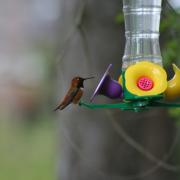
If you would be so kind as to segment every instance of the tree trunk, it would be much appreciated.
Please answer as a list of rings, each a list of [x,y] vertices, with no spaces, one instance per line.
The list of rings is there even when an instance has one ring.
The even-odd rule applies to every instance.
[[[59,134],[58,138],[59,144],[59,158],[57,171],[58,175],[58,180],[123,180],[129,179],[164,180],[175,179],[174,168],[168,164],[169,157],[165,156],[171,149],[173,142],[173,135],[174,128],[172,123],[169,119],[165,110],[161,109],[152,109],[148,111],[137,113],[126,111],[101,109],[97,110],[91,110],[72,105],[59,113]],[[121,61],[123,54],[125,38],[123,25],[119,25],[115,22],[115,18],[118,13],[122,11],[122,1],[118,0],[70,0],[60,0],[61,11],[60,22],[60,55],[57,61],[58,83],[58,95],[61,99],[68,88],[71,78],[78,75],[85,77],[94,75],[97,79],[85,82],[85,93],[83,99],[88,100],[92,93],[98,81],[108,65],[112,62],[113,66],[111,74],[113,78],[117,79],[121,70]],[[111,102],[106,97],[97,97],[96,102]]]

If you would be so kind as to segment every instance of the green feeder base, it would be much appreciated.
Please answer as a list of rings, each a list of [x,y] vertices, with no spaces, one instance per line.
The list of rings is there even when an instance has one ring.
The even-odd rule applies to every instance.
[[[160,102],[156,101],[151,101],[146,100],[142,101],[137,101],[125,102],[113,104],[101,104],[87,103],[82,101],[78,104],[81,106],[88,107],[86,108],[93,109],[105,109],[103,108],[113,109],[130,110],[137,112],[144,111],[142,110],[147,110],[152,107],[158,107],[175,108],[180,108],[180,104]]]

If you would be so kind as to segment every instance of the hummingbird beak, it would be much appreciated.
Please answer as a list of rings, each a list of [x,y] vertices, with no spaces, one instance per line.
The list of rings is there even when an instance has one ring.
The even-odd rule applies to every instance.
[[[90,77],[86,78],[83,78],[83,80],[86,80],[96,78],[94,77]]]

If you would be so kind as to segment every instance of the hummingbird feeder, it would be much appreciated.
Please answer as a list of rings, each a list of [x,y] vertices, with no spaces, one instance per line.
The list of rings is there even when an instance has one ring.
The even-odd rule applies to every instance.
[[[113,80],[109,75],[109,71],[113,64],[110,64],[101,79],[91,98],[91,102],[92,102],[97,95],[103,95],[108,97],[112,99],[119,99],[121,103],[113,104],[99,104],[80,102],[80,105],[93,109],[100,108],[118,108],[124,110],[130,110],[139,111],[153,107],[180,107],[180,103],[171,103],[167,101],[171,99],[176,99],[180,98],[180,69],[173,63],[173,68],[175,75],[171,80],[167,81],[167,74],[165,70],[162,65],[162,60],[159,43],[159,26],[160,20],[161,6],[162,0],[156,0],[152,1],[148,0],[123,0],[123,8],[125,23],[125,30],[126,42],[124,55],[123,57],[122,72],[117,81]]]

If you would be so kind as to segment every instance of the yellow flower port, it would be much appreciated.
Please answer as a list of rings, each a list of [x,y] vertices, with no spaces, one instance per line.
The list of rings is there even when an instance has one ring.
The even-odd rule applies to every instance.
[[[137,63],[128,67],[125,73],[125,81],[126,89],[131,93],[138,96],[151,96],[158,95],[164,92],[167,88],[167,75],[165,70],[159,65],[151,62],[145,61],[140,61],[142,62],[137,62]],[[145,87],[144,89],[139,86],[138,87],[138,83],[141,79],[145,79],[150,81],[148,82],[144,82],[147,84],[143,84],[141,85],[145,85]],[[150,84],[151,84],[151,88],[145,88]]]
[[[169,100],[173,100],[179,98],[180,98],[180,69],[174,64],[173,63],[173,67],[174,73],[175,73],[173,78],[172,79],[168,81],[168,86],[165,92],[165,97]]]

